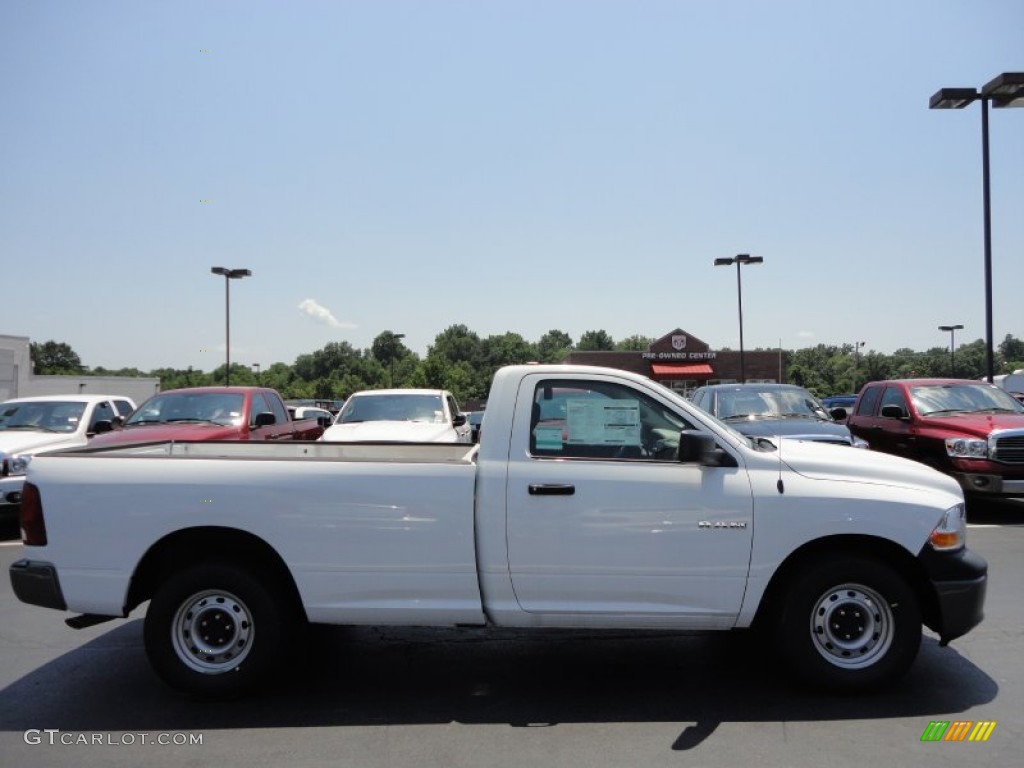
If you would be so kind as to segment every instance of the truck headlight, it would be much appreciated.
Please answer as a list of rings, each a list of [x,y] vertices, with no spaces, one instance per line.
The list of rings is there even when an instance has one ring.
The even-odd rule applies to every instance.
[[[32,455],[13,455],[4,462],[6,471],[5,474],[11,476],[24,475],[32,458]]]
[[[956,458],[988,458],[988,443],[986,440],[967,438],[946,438],[945,443],[946,449],[948,456]]]
[[[965,505],[961,503],[946,510],[939,522],[929,536],[929,542],[933,549],[941,551],[957,550],[965,545],[966,535]]]

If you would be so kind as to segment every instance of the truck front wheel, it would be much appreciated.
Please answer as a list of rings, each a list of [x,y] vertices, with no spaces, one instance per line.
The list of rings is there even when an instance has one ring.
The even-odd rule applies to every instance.
[[[268,681],[276,669],[278,660],[286,653],[292,619],[283,594],[272,585],[239,566],[199,564],[175,573],[162,584],[152,599],[145,618],[144,638],[147,654],[156,672],[169,686],[186,693],[206,697],[225,697],[243,694]]]
[[[798,675],[813,686],[838,691],[857,692],[875,689],[893,682],[905,673],[916,657],[921,641],[921,613],[917,597],[902,575],[882,561],[868,557],[841,556],[815,562],[799,572],[791,582],[776,624],[776,640],[780,651]]]

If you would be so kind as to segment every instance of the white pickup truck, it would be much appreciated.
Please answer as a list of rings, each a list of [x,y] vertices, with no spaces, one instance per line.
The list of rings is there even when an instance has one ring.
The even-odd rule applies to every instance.
[[[108,395],[75,395],[20,397],[0,403],[0,520],[17,515],[27,466],[34,456],[42,452],[59,450],[86,445],[93,436],[110,430],[129,416],[135,408],[134,402],[128,398]]]
[[[964,497],[955,481],[917,462],[820,443],[746,438],[661,385],[641,376],[598,367],[531,365],[505,367],[496,374],[488,401],[487,427],[479,445],[177,442],[69,451],[37,458],[30,466],[21,513],[25,556],[9,568],[14,591],[23,602],[83,614],[66,620],[75,628],[123,616],[150,599],[143,630],[147,654],[160,676],[174,688],[205,696],[235,695],[264,683],[295,651],[306,623],[337,624],[725,630],[750,627],[761,629],[796,673],[814,684],[845,691],[872,689],[897,679],[917,657],[924,623],[946,644],[981,622],[987,577],[986,561],[965,548]]]
[[[383,389],[355,392],[348,398],[333,425],[328,427],[320,439],[326,442],[368,442],[372,441],[393,442],[472,443],[472,429],[451,392],[444,390],[420,389]]]

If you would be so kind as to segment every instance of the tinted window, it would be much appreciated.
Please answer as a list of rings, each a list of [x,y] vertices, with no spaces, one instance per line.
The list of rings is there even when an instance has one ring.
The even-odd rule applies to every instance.
[[[257,392],[252,395],[252,410],[250,414],[250,426],[255,426],[256,417],[261,413],[269,412],[273,414],[273,410],[271,407],[266,401],[262,393]]]
[[[881,386],[870,386],[863,391],[856,405],[856,414],[861,415],[870,416],[874,414],[876,405],[880,394]]]
[[[112,421],[116,414],[110,402],[103,402],[96,405],[87,428],[87,432],[94,432],[96,423],[101,420]]]
[[[889,406],[899,406],[904,414],[909,414],[906,399],[902,390],[894,386],[888,386],[885,390],[881,400],[880,409]]]
[[[134,407],[127,400],[116,400],[114,403],[120,416],[127,418],[134,411]]]
[[[284,424],[289,421],[286,409],[279,398],[270,393],[264,393],[264,400],[270,404],[270,410],[274,413],[275,417],[276,423],[280,424]]]

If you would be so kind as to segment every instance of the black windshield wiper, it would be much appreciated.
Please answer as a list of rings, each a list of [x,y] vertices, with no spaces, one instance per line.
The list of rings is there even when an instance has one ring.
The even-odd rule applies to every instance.
[[[146,424],[156,424],[165,423],[160,419],[141,419],[128,422],[123,426],[129,427]]]
[[[179,418],[166,419],[166,423],[216,423],[211,420],[193,417],[183,417]]]

